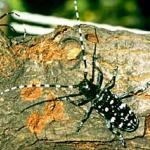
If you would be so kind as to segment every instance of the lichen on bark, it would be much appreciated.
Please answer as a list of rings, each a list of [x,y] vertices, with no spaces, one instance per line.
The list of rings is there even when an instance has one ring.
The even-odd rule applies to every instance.
[[[122,147],[117,143],[119,141],[111,142],[114,138],[105,125],[105,120],[94,111],[78,135],[75,131],[88,106],[80,107],[76,107],[67,102],[57,102],[51,101],[28,109],[22,113],[20,113],[24,108],[37,102],[48,99],[52,100],[55,97],[77,92],[77,90],[61,89],[57,90],[53,88],[26,88],[21,90],[17,90],[7,93],[0,97],[1,104],[0,105],[0,134],[1,148],[3,149],[36,148],[34,147],[46,148],[49,146],[58,148],[63,145],[65,149],[83,149],[88,147],[98,149],[102,148],[113,149]],[[78,27],[71,27],[61,26],[56,28],[54,32],[43,36],[27,36],[23,42],[18,42],[18,38],[9,40],[1,32],[0,39],[0,91],[16,85],[29,84],[49,83],[54,84],[63,84],[67,85],[79,83],[83,78],[83,73],[84,67],[81,60],[80,64],[79,62],[81,52],[78,31]],[[97,61],[104,74],[104,84],[112,77],[113,70],[117,65],[119,68],[116,85],[112,92],[117,93],[117,94],[132,90],[135,87],[144,85],[148,81],[150,81],[150,35],[140,35],[124,31],[117,31],[113,32],[103,29],[96,28],[99,43],[96,42],[95,32],[93,26],[81,25],[84,37],[84,42],[86,49],[86,54],[88,63],[89,79],[91,76],[91,65],[94,43],[97,44]],[[149,118],[145,127],[145,118],[150,114],[150,88],[142,94],[132,98],[125,100],[133,109],[137,113],[140,118],[140,125],[137,131],[130,133],[124,133],[124,137],[129,140],[127,142],[128,149],[149,147]],[[65,142],[73,142],[69,144]]]

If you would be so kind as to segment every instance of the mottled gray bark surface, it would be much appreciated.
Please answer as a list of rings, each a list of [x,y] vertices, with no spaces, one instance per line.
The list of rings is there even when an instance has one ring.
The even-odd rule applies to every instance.
[[[104,118],[94,111],[89,119],[79,133],[75,132],[78,125],[89,105],[85,105],[84,107],[76,107],[68,102],[51,101],[56,97],[72,93],[77,93],[78,90],[47,88],[23,88],[25,89],[11,91],[5,94],[0,97],[0,145],[1,149],[58,149],[56,150],[63,149],[67,150],[74,149],[123,149],[118,141],[114,141],[114,137],[110,131],[106,127]],[[78,63],[80,59],[80,45],[78,31],[77,27],[72,28],[66,27],[58,27],[53,33],[38,37],[26,37],[26,39],[19,38],[9,40],[1,32],[0,39],[0,92],[17,85],[45,83],[54,84],[61,84],[70,85],[79,83],[83,78],[83,73],[84,67],[82,62]],[[104,74],[104,85],[112,76],[113,70],[117,65],[119,69],[117,76],[116,85],[112,91],[118,95],[124,92],[129,91],[137,87],[142,87],[146,82],[150,81],[150,35],[139,35],[123,31],[112,32],[102,29],[96,29],[99,42],[98,44],[95,35],[94,27],[82,25],[82,28],[84,36],[84,43],[86,47],[86,53],[89,73],[87,78],[91,78],[91,63],[94,44],[97,43],[97,61]],[[140,124],[138,129],[134,132],[128,133],[124,132],[123,135],[127,142],[127,149],[150,149],[150,120],[148,116],[150,113],[150,87],[148,90],[137,96],[124,100],[124,102],[128,104],[140,118]],[[47,99],[51,100],[50,102],[37,105],[28,109],[21,113],[23,109],[35,103],[36,103]]]

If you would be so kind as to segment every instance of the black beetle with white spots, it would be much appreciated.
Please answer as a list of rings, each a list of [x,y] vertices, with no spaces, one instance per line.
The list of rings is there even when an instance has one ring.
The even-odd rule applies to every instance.
[[[60,85],[50,84],[22,85],[13,87],[0,92],[0,96],[10,91],[27,87],[29,88],[32,87],[58,88],[68,88],[72,89],[77,88],[79,92],[80,93],[74,93],[64,96],[57,97],[57,99],[62,100],[66,100],[76,106],[81,106],[87,104],[85,103],[90,103],[91,105],[88,111],[86,112],[77,129],[77,132],[79,132],[84,124],[90,116],[93,110],[95,109],[97,113],[101,114],[104,118],[106,120],[108,129],[115,135],[118,136],[119,140],[124,147],[126,147],[126,144],[124,139],[120,131],[132,132],[136,130],[138,128],[139,124],[139,120],[135,113],[132,111],[128,105],[122,102],[123,99],[131,97],[143,92],[150,86],[150,81],[145,84],[145,86],[144,86],[139,89],[132,91],[121,94],[123,95],[118,96],[112,93],[111,90],[115,85],[116,75],[117,75],[118,67],[115,68],[114,71],[112,78],[107,84],[102,87],[103,81],[103,73],[99,67],[96,62],[96,44],[94,45],[94,49],[92,59],[92,76],[89,80],[88,77],[87,62],[85,52],[85,48],[83,40],[83,36],[80,22],[78,9],[77,4],[77,0],[74,0],[74,6],[78,23],[78,28],[81,46],[82,54],[82,58],[84,65],[84,78],[79,84],[71,85]],[[74,97],[80,97],[78,96],[83,96],[84,98],[73,101],[69,98]],[[95,80],[95,74],[96,70],[98,72],[98,76]],[[95,35],[96,33],[96,28],[94,28],[95,30]],[[29,106],[27,109],[33,106]],[[96,83],[93,82],[96,80]],[[98,42],[98,37],[97,40]]]

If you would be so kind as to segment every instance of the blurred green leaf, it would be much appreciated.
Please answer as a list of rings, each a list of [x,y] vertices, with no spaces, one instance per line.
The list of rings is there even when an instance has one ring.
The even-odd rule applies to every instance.
[[[142,17],[139,7],[136,0],[124,0],[126,1],[120,0],[78,0],[78,4],[80,15],[81,20],[85,21],[89,21],[93,22],[110,24],[115,25],[120,25],[130,27],[135,27],[139,28],[143,26],[144,17]],[[75,15],[73,3],[73,0],[64,0],[64,5],[60,5],[58,4],[51,15],[73,19],[75,19]],[[26,11],[29,9],[24,5],[23,0],[8,0],[9,3],[11,7],[11,9],[16,9],[22,11]],[[44,9],[41,4],[39,11],[40,13],[40,9]],[[59,0],[50,0],[49,3],[53,1],[57,1],[56,2]],[[47,2],[49,1],[47,0],[42,0]]]

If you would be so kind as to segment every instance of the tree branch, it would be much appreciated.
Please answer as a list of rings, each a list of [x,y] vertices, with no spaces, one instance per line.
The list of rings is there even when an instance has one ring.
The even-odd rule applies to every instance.
[[[52,101],[55,97],[78,92],[78,90],[61,89],[57,90],[53,88],[25,88],[21,90],[15,90],[0,97],[1,104],[0,111],[1,118],[0,121],[0,130],[1,148],[4,149],[20,148],[24,147],[29,148],[35,148],[35,147],[48,149],[50,147],[58,149],[63,146],[65,150],[74,147],[74,149],[98,149],[105,148],[109,149],[122,148],[118,141],[110,142],[114,139],[112,135],[106,127],[104,118],[95,112],[92,113],[92,117],[87,121],[79,133],[75,133],[76,129],[88,106],[81,107],[77,107],[67,102]],[[83,78],[83,73],[84,67],[82,63],[80,55],[80,45],[77,27],[72,27],[60,26],[55,29],[55,31],[49,34],[41,36],[27,36],[22,42],[22,37],[18,37],[10,40],[1,33],[0,42],[0,91],[10,88],[17,85],[30,84],[37,84],[42,83],[70,85],[79,83]],[[113,69],[117,66],[119,68],[116,85],[112,92],[118,94],[131,90],[136,87],[140,87],[150,80],[150,56],[149,35],[140,35],[124,31],[117,31],[113,32],[103,29],[96,28],[99,41],[97,44],[97,61],[102,70],[105,82],[107,82],[112,76]],[[150,136],[149,131],[149,121],[148,117],[150,110],[150,88],[147,91],[136,97],[127,99],[126,103],[137,113],[140,119],[140,126],[134,133],[124,133],[124,136],[127,141],[127,149],[144,148],[150,147],[149,140]],[[91,63],[94,44],[97,40],[95,35],[94,26],[82,25],[88,63],[88,68],[89,72],[88,76],[90,79],[92,70]],[[19,113],[26,107],[42,100],[50,100],[50,102],[33,107],[23,113]],[[147,119],[147,123],[145,125],[145,118]]]

